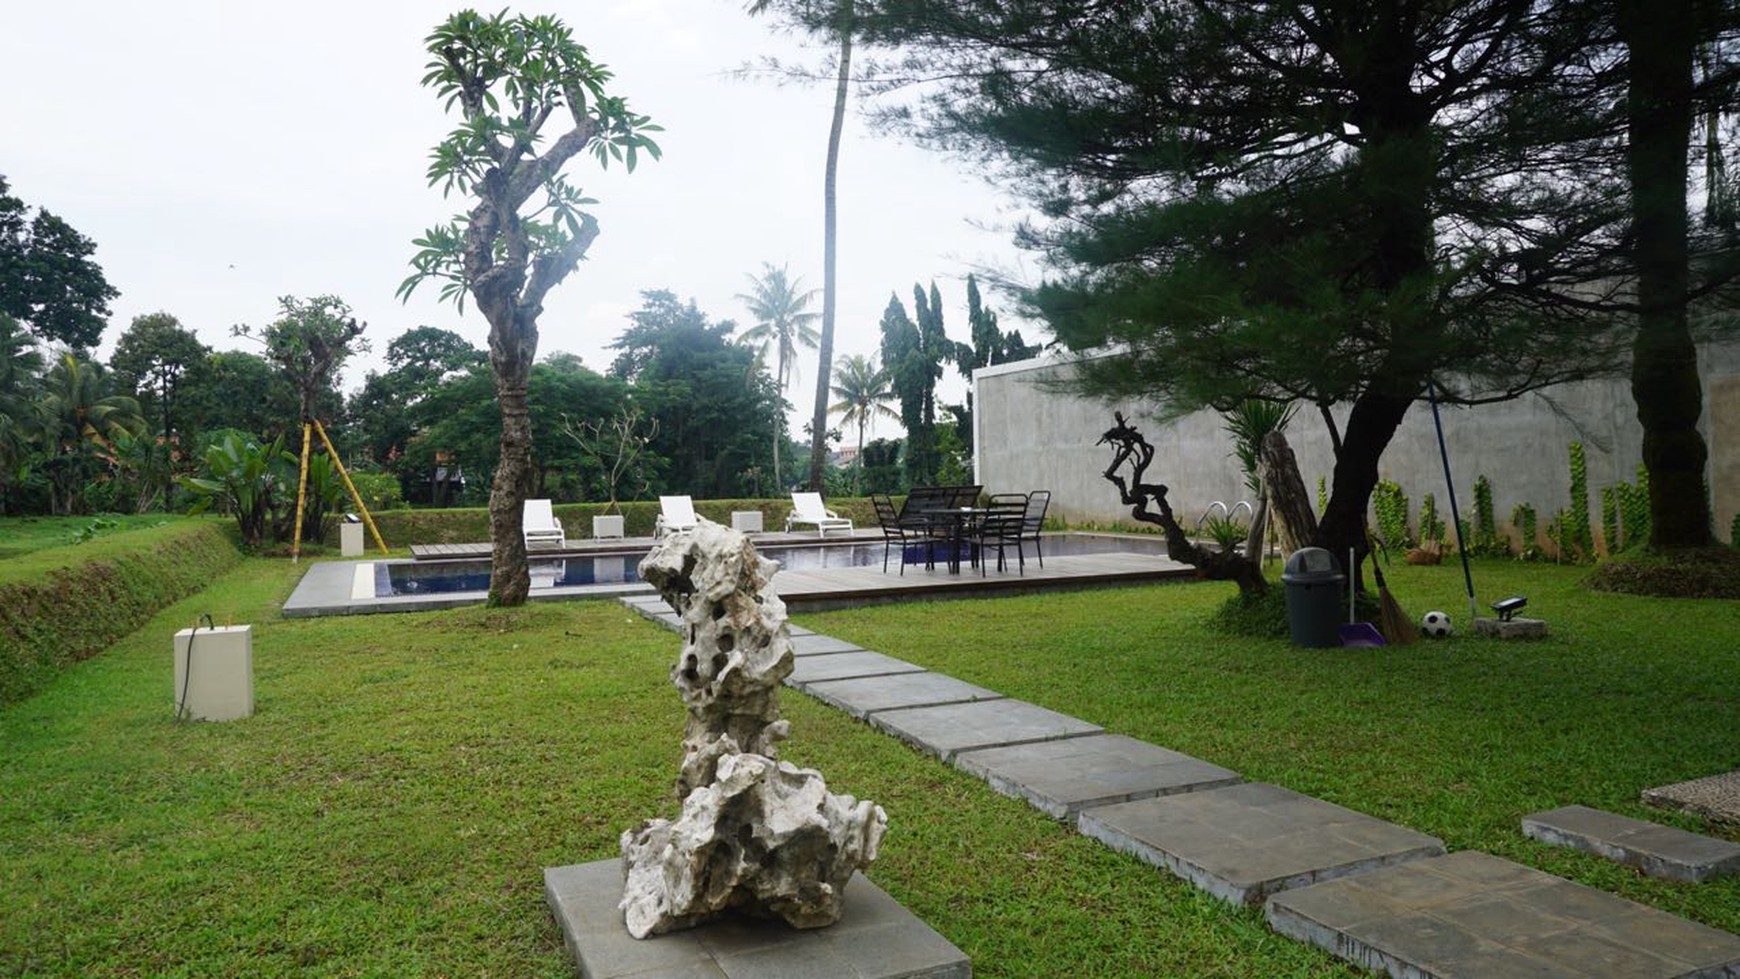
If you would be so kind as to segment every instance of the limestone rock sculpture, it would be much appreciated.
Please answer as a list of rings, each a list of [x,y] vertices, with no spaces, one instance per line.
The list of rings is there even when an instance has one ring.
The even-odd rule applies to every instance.
[[[630,934],[637,938],[693,926],[730,911],[780,919],[797,928],[821,927],[839,920],[846,882],[874,859],[887,822],[884,811],[873,803],[829,792],[820,773],[777,761],[775,744],[787,736],[790,725],[779,717],[778,689],[794,665],[784,604],[769,586],[778,565],[759,556],[746,536],[702,518],[695,529],[670,535],[640,564],[640,578],[654,585],[682,618],[683,647],[671,675],[687,708],[683,763],[675,786],[683,807],[676,821],[653,819],[622,835],[621,846],[626,885],[621,903]]]

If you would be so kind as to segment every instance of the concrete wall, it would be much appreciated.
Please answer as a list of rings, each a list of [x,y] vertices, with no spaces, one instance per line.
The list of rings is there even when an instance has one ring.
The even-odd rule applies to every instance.
[[[1068,377],[1069,365],[1053,358],[1039,359],[975,370],[975,469],[987,492],[1051,489],[1053,512],[1073,524],[1130,522],[1113,486],[1100,475],[1112,459],[1108,447],[1094,444],[1120,409],[1157,449],[1145,480],[1167,484],[1175,513],[1188,528],[1216,499],[1230,504],[1248,497],[1219,415],[1203,411],[1163,424],[1151,406],[1133,402],[1101,403],[1047,388],[1046,382]],[[1569,506],[1568,443],[1580,440],[1585,446],[1593,530],[1599,536],[1600,487],[1634,481],[1641,456],[1641,434],[1627,380],[1617,379],[1562,385],[1509,402],[1469,408],[1442,407],[1442,419],[1458,501],[1466,518],[1472,513],[1474,481],[1485,474],[1493,485],[1495,511],[1502,526],[1517,502],[1535,506],[1543,529],[1555,511]],[[1740,507],[1740,342],[1700,350],[1705,410],[1699,425],[1712,452],[1709,470],[1718,539],[1727,541],[1730,522]],[[1423,494],[1432,492],[1447,523],[1450,511],[1430,408],[1420,402],[1410,410],[1379,464],[1380,477],[1398,482],[1413,504],[1416,519]],[[1286,431],[1308,489],[1314,493],[1318,477],[1332,478],[1333,457],[1326,428],[1316,411],[1300,411]],[[1334,411],[1338,427],[1345,422],[1345,408]]]

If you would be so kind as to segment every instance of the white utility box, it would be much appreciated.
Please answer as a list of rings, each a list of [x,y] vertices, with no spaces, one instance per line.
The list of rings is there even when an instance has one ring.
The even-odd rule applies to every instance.
[[[763,514],[759,511],[733,511],[731,515],[732,529],[742,533],[758,533],[763,532]]]
[[[625,538],[625,518],[621,515],[601,515],[592,517],[593,539],[618,538]]]
[[[223,721],[250,717],[254,713],[251,625],[181,630],[174,635],[174,672],[173,700],[177,716],[198,720]]]
[[[360,523],[347,523],[340,523],[341,557],[354,557],[361,556],[364,552],[364,525]]]

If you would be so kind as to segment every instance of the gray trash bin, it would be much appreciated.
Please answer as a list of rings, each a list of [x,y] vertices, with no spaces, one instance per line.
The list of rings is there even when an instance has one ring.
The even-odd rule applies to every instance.
[[[1288,557],[1282,573],[1291,639],[1295,644],[1307,647],[1340,647],[1341,599],[1346,578],[1333,555],[1323,548],[1307,547],[1298,550]]]

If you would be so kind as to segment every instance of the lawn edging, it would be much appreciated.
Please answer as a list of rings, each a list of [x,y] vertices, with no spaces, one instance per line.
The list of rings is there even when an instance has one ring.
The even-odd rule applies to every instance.
[[[180,520],[161,526],[107,536],[89,542],[36,552],[27,559],[0,565],[0,704],[16,702],[35,692],[70,665],[97,654],[141,626],[163,608],[206,587],[215,576],[234,567],[242,558],[233,525],[216,519]]]

